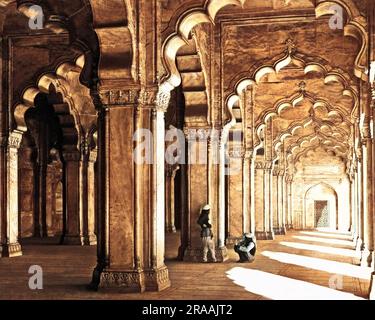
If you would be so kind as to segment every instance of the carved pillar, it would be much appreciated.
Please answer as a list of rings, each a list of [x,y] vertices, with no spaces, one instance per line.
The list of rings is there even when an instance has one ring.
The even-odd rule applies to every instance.
[[[83,202],[82,198],[83,192],[82,188],[83,184],[86,163],[82,161],[80,153],[76,150],[63,150],[64,170],[64,207],[65,221],[63,239],[63,243],[69,245],[84,245],[83,228],[83,210],[82,206]]]
[[[255,234],[256,232],[256,217],[255,219],[256,212],[255,214],[256,209],[255,188],[255,173],[256,165],[255,158],[256,157],[252,156],[249,160],[250,164],[250,187],[249,185],[250,191],[250,196],[249,194],[250,200],[250,229],[251,233]]]
[[[165,193],[165,200],[166,222],[165,226],[166,232],[172,233],[176,233],[175,220],[175,179],[176,173],[179,169],[179,167],[178,166],[174,168],[172,166],[168,166],[166,169]]]
[[[242,168],[243,179],[242,177],[243,184],[242,193],[243,202],[242,206],[243,226],[243,233],[251,232],[251,226],[252,224],[250,214],[251,210],[250,193],[250,181],[251,163],[251,159],[250,154],[251,153],[247,152],[244,154]]]
[[[362,160],[358,158],[357,165],[356,179],[357,183],[357,205],[358,227],[358,240],[356,244],[356,248],[357,252],[361,252],[362,248],[364,232],[363,225],[363,216],[362,185]]]
[[[211,157],[208,153],[208,141],[211,134],[210,128],[203,129],[201,128],[186,128],[185,131],[188,143],[187,158],[188,162],[187,166],[188,194],[187,204],[188,210],[188,246],[184,255],[184,261],[202,261],[202,246],[200,236],[200,227],[197,223],[201,207],[208,203],[210,192],[210,169],[209,171],[210,162],[208,161]],[[223,211],[222,203],[224,193],[222,191],[223,183],[225,189],[225,183],[222,178],[225,177],[225,169],[220,162],[220,176],[219,180],[220,186],[220,198],[219,213],[213,203],[211,203],[210,218],[216,242],[216,259],[221,262],[227,260],[227,251],[225,245],[225,211]]]
[[[87,201],[87,204],[85,204],[85,209],[83,213],[84,221],[84,245],[97,245],[97,240],[95,227],[96,223],[96,203],[95,205],[96,197],[96,185],[95,168],[95,164],[97,160],[97,148],[90,150],[87,160],[87,172],[85,184],[87,184],[87,187],[83,188],[87,190],[87,196],[83,200]]]
[[[132,88],[126,91],[120,90],[102,91],[101,99],[105,106],[100,113],[98,136],[98,167],[99,171],[98,186],[100,201],[98,207],[99,228],[98,239],[98,264],[93,274],[92,288],[113,289],[118,291],[129,292],[157,291],[165,289],[170,285],[168,271],[164,263],[164,237],[165,229],[164,192],[164,145],[164,113],[168,106],[169,94],[156,97],[157,88],[145,88],[138,100],[138,88]],[[146,158],[141,157],[144,150],[147,154]],[[140,131],[137,129],[150,129]]]
[[[277,208],[276,212],[277,216],[277,229],[275,230],[275,234],[284,235],[286,234],[285,226],[284,221],[284,192],[283,187],[284,189],[283,176],[283,172],[282,170],[278,170],[275,175],[277,182],[276,181],[277,189]]]
[[[289,175],[288,174],[286,178],[287,188],[287,197],[288,195],[287,204],[288,202],[287,209],[287,229],[293,229],[293,203],[294,199],[293,192],[293,176]]]
[[[367,137],[363,140],[362,151],[363,156],[362,169],[362,174],[363,190],[366,190],[363,194],[363,239],[361,261],[361,265],[370,267],[372,263],[373,247],[373,210],[372,187],[372,139]]]
[[[283,185],[283,223],[285,227],[286,230],[289,229],[289,225],[288,208],[289,207],[288,200],[288,189],[287,176],[284,172],[283,181],[282,180]]]
[[[354,171],[352,171],[349,176],[350,184],[350,215],[351,219],[350,230],[352,234],[353,238],[353,242],[357,240],[357,225],[356,206],[356,184],[354,176]]]
[[[273,205],[274,207],[273,198],[273,164],[271,161],[267,161],[266,166],[264,170],[264,187],[265,191],[264,208],[265,213],[264,211],[265,220],[268,220],[267,237],[267,239],[273,240],[274,238],[273,223]]]
[[[226,244],[234,245],[236,241],[242,238],[243,233],[245,230],[244,221],[245,217],[244,206],[244,198],[245,196],[243,187],[245,183],[245,176],[243,171],[244,167],[244,160],[240,153],[230,152],[229,169],[227,177],[227,239]]]
[[[18,241],[19,239],[19,214],[18,191],[19,182],[18,169],[18,153],[22,139],[22,132],[15,130],[9,135],[7,154],[7,207],[5,219],[3,219],[3,226],[2,255],[4,257],[12,257],[21,256],[22,254],[21,246]]]
[[[273,223],[273,218],[272,189],[272,162],[266,161],[262,161],[257,163],[256,182],[257,182],[255,187],[256,191],[256,198],[257,206],[256,211],[260,210],[262,217],[262,226],[256,232],[256,238],[264,240],[274,240]],[[261,187],[261,190],[257,189]]]
[[[153,146],[154,154],[152,170],[151,188],[152,192],[151,218],[149,222],[151,229],[151,260],[146,256],[144,260],[145,270],[145,288],[149,291],[160,291],[169,287],[170,283],[168,270],[164,263],[165,247],[165,168],[165,113],[169,105],[170,97],[170,92],[158,92],[156,101],[152,109],[152,119],[151,126],[153,137]],[[137,179],[137,184],[138,188],[148,182],[139,183],[142,178],[139,174],[143,171],[138,170]],[[144,200],[141,190],[138,189],[137,198],[140,201]],[[150,101],[144,101],[140,103],[144,106],[151,105]],[[150,239],[146,234],[144,241]],[[152,91],[147,94],[145,95],[153,95]],[[136,246],[140,248],[140,242]],[[144,128],[143,124],[140,128]],[[142,190],[146,189],[143,186]]]

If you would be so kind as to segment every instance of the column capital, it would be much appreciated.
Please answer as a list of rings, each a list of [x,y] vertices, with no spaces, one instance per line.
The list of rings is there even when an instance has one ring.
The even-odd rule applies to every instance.
[[[89,162],[94,163],[97,161],[98,152],[97,148],[95,148],[91,150],[89,154]]]
[[[21,145],[23,133],[21,131],[15,130],[9,135],[8,142],[8,147],[10,148],[14,148],[19,149]]]
[[[260,169],[270,171],[274,168],[273,163],[272,161],[256,161],[255,166],[256,169]]]
[[[156,105],[156,111],[159,112],[167,112],[169,105],[171,97],[171,92],[165,89],[164,90],[160,88],[159,87],[158,93],[157,91],[155,103]]]

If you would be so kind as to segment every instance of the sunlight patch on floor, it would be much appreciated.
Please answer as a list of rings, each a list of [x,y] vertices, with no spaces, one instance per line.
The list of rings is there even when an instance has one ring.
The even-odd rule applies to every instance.
[[[313,236],[323,237],[340,239],[350,241],[352,241],[352,236],[350,235],[334,234],[322,232],[304,231],[300,231],[300,234],[308,235]]]
[[[347,257],[356,258],[357,257],[357,253],[355,250],[351,249],[338,248],[322,246],[320,245],[307,244],[295,242],[291,242],[282,241],[280,244],[288,247],[298,249],[312,251],[329,254],[338,255]]]
[[[324,259],[303,256],[294,254],[279,252],[264,251],[261,254],[266,257],[284,263],[303,267],[330,273],[333,274],[340,274],[346,276],[367,280],[371,278],[371,273],[372,269],[365,267],[357,266],[347,263],[332,261]]]
[[[243,287],[249,292],[274,300],[365,300],[350,293],[340,291],[303,281],[277,275],[257,270],[248,269],[240,267],[236,267],[226,272],[228,278],[232,280],[236,284]]]
[[[319,242],[329,244],[333,244],[337,245],[346,246],[354,248],[354,242],[352,241],[342,240],[338,239],[322,238],[313,237],[305,236],[293,236],[293,238],[300,240],[312,242]]]

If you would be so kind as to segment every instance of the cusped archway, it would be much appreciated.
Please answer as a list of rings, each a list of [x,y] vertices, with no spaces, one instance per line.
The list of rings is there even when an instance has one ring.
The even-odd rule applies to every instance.
[[[309,187],[305,194],[304,205],[304,225],[306,229],[326,228],[336,230],[338,229],[338,198],[337,193],[333,187],[326,183],[320,183]]]

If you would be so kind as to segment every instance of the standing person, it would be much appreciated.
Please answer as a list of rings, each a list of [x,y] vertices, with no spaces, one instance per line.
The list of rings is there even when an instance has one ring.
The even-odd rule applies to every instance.
[[[201,211],[200,215],[197,222],[201,227],[201,234],[203,253],[203,262],[207,262],[207,254],[209,250],[211,255],[213,263],[214,262],[216,262],[215,247],[214,241],[213,238],[212,226],[209,222],[210,205],[206,204]]]
[[[240,260],[236,261],[239,262],[252,262],[255,260],[256,246],[255,238],[252,233],[248,233],[244,234],[243,239],[237,244],[234,247],[235,252],[239,255]]]

